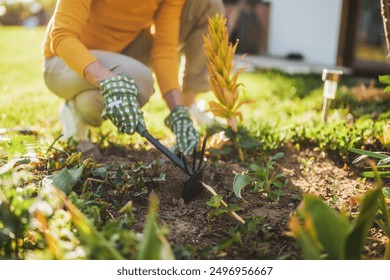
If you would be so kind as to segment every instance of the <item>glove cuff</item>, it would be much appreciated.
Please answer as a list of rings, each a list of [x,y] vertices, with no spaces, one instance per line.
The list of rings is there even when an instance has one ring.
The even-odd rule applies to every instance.
[[[130,94],[136,96],[137,96],[138,90],[136,86],[135,82],[132,78],[125,76],[121,75],[117,75],[117,76],[102,80],[99,83],[99,88],[100,88],[103,95],[109,94],[112,93],[118,93],[118,92]]]
[[[165,120],[164,122],[166,126],[173,130],[173,127],[176,122],[180,120],[183,121],[183,120],[187,120],[192,123],[188,110],[185,106],[179,105],[174,108]]]

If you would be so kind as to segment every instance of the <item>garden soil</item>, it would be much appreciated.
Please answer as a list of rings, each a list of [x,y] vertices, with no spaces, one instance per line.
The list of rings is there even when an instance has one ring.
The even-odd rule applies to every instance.
[[[151,184],[148,188],[149,194],[152,190],[159,196],[159,223],[168,229],[167,238],[177,258],[188,259],[298,259],[302,258],[300,246],[288,234],[288,222],[291,215],[299,205],[304,194],[312,194],[320,197],[337,211],[347,211],[352,217],[358,210],[358,197],[374,187],[373,182],[363,180],[359,175],[362,167],[352,165],[340,159],[335,159],[325,152],[309,148],[297,150],[292,146],[287,146],[279,150],[285,154],[284,158],[276,162],[275,171],[286,175],[287,182],[278,201],[272,201],[260,193],[254,193],[249,189],[242,189],[242,199],[238,199],[233,192],[233,180],[236,172],[240,172],[246,169],[233,161],[205,161],[203,167],[203,181],[221,195],[228,205],[234,204],[242,207],[236,213],[246,221],[256,219],[260,221],[255,228],[242,234],[240,239],[235,234],[244,226],[232,216],[226,214],[210,217],[211,207],[206,204],[212,195],[206,190],[194,200],[186,204],[181,198],[183,182],[187,179],[186,175],[166,158],[160,169],[166,176],[165,181]],[[117,164],[128,165],[138,161],[149,162],[163,157],[156,149],[145,151],[136,151],[127,156],[114,155],[112,150],[103,151],[106,163],[110,163],[114,170]],[[373,228],[365,248],[365,254],[374,259],[383,257],[385,238],[379,229]],[[132,199],[136,219],[133,229],[138,232],[142,232],[148,209],[148,193]],[[112,217],[120,214],[112,209]]]

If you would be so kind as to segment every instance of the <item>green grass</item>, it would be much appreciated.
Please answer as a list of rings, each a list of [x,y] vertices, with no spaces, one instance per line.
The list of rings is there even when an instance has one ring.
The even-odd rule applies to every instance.
[[[55,111],[59,104],[60,100],[50,93],[46,88],[43,82],[42,73],[42,54],[41,47],[44,34],[44,29],[26,29],[18,27],[1,27],[2,39],[0,46],[0,55],[1,59],[0,70],[0,86],[1,110],[0,127],[11,128],[22,126],[27,127],[38,125],[50,130],[53,124],[53,119]]]
[[[23,128],[30,128],[38,132],[37,137],[26,137],[20,134],[8,133],[3,137],[12,138],[18,136],[21,143],[37,144],[47,148],[60,134],[61,128],[58,118],[58,110],[61,100],[47,89],[44,83],[42,73],[42,46],[45,30],[41,28],[30,29],[21,27],[0,27],[2,38],[0,45],[0,128],[14,129]],[[240,81],[243,85],[241,97],[252,101],[243,107],[242,111],[244,115],[243,125],[260,141],[267,142],[269,147],[278,147],[280,141],[309,141],[316,142],[318,146],[332,145],[337,146],[340,141],[336,133],[335,142],[327,143],[321,130],[320,114],[322,107],[322,94],[323,84],[320,75],[290,75],[274,71],[264,71],[253,73],[245,73],[240,76]],[[385,113],[388,107],[380,103],[363,104],[352,100],[349,95],[343,93],[339,90],[337,99],[333,104],[329,119],[332,126],[330,130],[344,129],[348,118],[351,111],[357,119],[376,111],[380,113]],[[149,103],[143,109],[147,125],[150,132],[167,143],[172,143],[175,137],[165,126],[163,121],[168,112],[160,93],[156,92]],[[112,124],[107,121],[101,127],[92,131],[93,140],[98,141],[100,135],[108,135],[109,141],[122,145],[133,143],[140,143],[141,138],[137,136],[120,135]],[[343,76],[339,88],[344,85],[355,85],[359,80]],[[208,101],[216,99],[211,92],[201,96]]]

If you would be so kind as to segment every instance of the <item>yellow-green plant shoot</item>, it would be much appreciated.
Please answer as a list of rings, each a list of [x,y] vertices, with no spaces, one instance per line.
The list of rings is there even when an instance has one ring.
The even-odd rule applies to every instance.
[[[244,71],[244,68],[235,69],[236,64],[233,62],[235,53],[238,44],[238,40],[234,45],[229,41],[226,23],[226,19],[223,15],[216,14],[215,16],[209,18],[208,35],[204,37],[204,50],[208,61],[209,79],[210,85],[213,92],[219,103],[212,101],[209,103],[211,112],[216,116],[226,119],[229,125],[235,133],[237,130],[237,125],[238,121],[242,121],[242,114],[239,110],[240,106],[244,103],[239,101],[239,93],[241,84],[237,82],[239,74]]]

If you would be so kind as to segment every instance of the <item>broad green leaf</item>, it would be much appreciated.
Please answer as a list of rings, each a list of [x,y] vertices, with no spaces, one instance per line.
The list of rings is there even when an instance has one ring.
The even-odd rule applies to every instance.
[[[79,168],[75,169],[69,169],[66,167],[62,169],[58,172],[55,174],[47,176],[44,180],[44,183],[48,183],[48,184],[58,188],[66,194],[69,194],[72,189],[76,184],[79,179],[81,178],[83,170],[83,166],[82,164]]]
[[[278,188],[282,188],[284,187],[284,183],[277,179],[273,179],[275,180],[272,180],[272,184],[276,186]]]
[[[222,198],[222,196],[220,195],[215,195],[209,199],[206,203],[207,205],[211,207],[216,208],[220,207],[221,202]]]
[[[241,195],[241,190],[252,182],[252,178],[249,176],[244,174],[236,173],[233,182],[233,190],[236,196],[240,198],[242,198]]]
[[[309,214],[313,222],[313,224],[318,240],[322,245],[325,251],[327,252],[329,259],[344,259],[345,254],[344,249],[349,224],[346,217],[338,214],[335,210],[331,208],[319,198],[311,195],[305,195],[303,202],[303,208],[298,210],[298,213],[304,217]]]
[[[390,86],[386,86],[384,90],[384,92],[389,93],[390,91]]]
[[[345,246],[345,253],[346,251],[345,259],[360,259],[362,251],[366,241],[367,236],[375,218],[377,210],[378,204],[378,199],[382,191],[379,187],[377,189],[367,192],[364,196],[358,217],[354,221],[347,238]]]
[[[379,81],[384,84],[390,84],[390,75],[380,75],[379,77]]]
[[[303,252],[303,258],[307,260],[317,260],[321,259],[321,255],[320,251],[318,247],[318,242],[312,238],[311,237],[308,231],[301,225],[297,216],[293,214],[290,218],[288,226],[291,231],[292,235],[297,241],[301,247]]]
[[[280,152],[276,154],[271,158],[271,160],[276,161],[284,157],[284,153],[282,152]]]
[[[307,232],[303,231],[296,237],[296,238],[299,244],[301,245],[303,252],[304,259],[309,260],[319,260],[321,259],[321,255],[313,240],[311,240]]]
[[[108,166],[103,166],[96,168],[91,171],[93,172],[91,172],[94,177],[98,177],[102,179],[104,179],[108,176],[107,175]]]
[[[152,180],[152,181],[157,182],[162,182],[166,181],[166,174],[164,173],[160,173],[158,177],[154,177]]]
[[[249,169],[253,171],[253,172],[257,172],[262,168],[256,164],[250,164],[249,167]]]
[[[140,244],[138,254],[138,260],[173,260],[174,256],[170,246],[163,233],[161,229],[157,226],[158,204],[158,198],[156,194],[152,192],[149,200],[150,202],[148,215],[143,233],[143,237]]]

